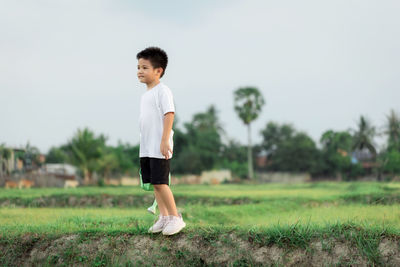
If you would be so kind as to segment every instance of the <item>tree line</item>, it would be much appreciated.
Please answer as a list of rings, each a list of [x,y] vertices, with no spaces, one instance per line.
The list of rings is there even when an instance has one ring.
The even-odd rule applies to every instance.
[[[309,172],[313,178],[328,177],[349,180],[368,175],[376,175],[380,181],[400,174],[400,117],[394,110],[390,111],[380,132],[366,117],[361,115],[356,126],[345,131],[326,130],[318,141],[321,147],[305,132],[296,130],[292,124],[282,124],[272,121],[268,122],[259,132],[263,140],[258,144],[252,145],[250,125],[260,114],[265,103],[263,96],[256,87],[245,87],[234,90],[234,109],[239,118],[247,128],[248,143],[243,145],[228,136],[219,119],[216,107],[212,104],[203,112],[194,114],[191,121],[183,123],[183,129],[178,128],[179,115],[175,113],[174,128],[174,155],[171,164],[171,174],[200,174],[202,170],[219,169],[230,169],[235,177],[254,179],[254,170],[261,171]],[[79,130],[64,144],[50,149],[46,156],[46,163],[68,163],[77,166],[85,183],[89,183],[94,172],[105,178],[125,176],[137,176],[139,168],[139,144],[133,145],[119,141],[115,147],[107,144],[108,137],[103,134],[97,135],[87,127]],[[28,144],[24,152],[17,152],[16,157],[22,159],[27,167],[42,165],[38,158],[39,150]],[[2,166],[10,153],[4,143],[0,148],[0,158]],[[379,152],[374,138],[382,135],[386,137],[386,144]],[[254,160],[262,152],[267,158],[266,166],[258,166]],[[362,160],[354,155],[368,155]]]

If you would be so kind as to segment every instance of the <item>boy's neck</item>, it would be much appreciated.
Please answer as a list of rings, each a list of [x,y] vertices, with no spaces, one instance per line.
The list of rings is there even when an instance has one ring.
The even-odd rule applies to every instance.
[[[155,80],[148,84],[146,84],[147,86],[147,90],[150,90],[161,82],[160,81],[159,79],[155,79]]]

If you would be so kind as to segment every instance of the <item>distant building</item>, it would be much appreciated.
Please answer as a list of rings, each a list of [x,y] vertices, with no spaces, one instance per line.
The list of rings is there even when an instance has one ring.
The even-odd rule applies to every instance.
[[[48,173],[52,174],[67,175],[76,175],[77,169],[78,168],[70,164],[64,163],[46,163],[48,164],[43,164],[43,170]]]
[[[365,148],[361,150],[359,149],[352,152],[352,156],[356,158],[358,162],[359,161],[369,161],[373,160],[373,154],[366,148]]]
[[[266,167],[268,163],[268,159],[267,157],[268,153],[264,150],[262,150],[256,157],[256,166],[260,168],[262,168]]]
[[[11,153],[10,158],[6,161],[4,166],[0,166],[0,168],[4,168],[0,170],[0,173],[4,173],[7,169],[10,173],[15,170],[21,171],[25,169],[26,168],[37,168],[37,166],[28,165],[24,164],[24,159],[18,158],[17,159],[16,154],[19,152],[25,153],[27,149],[21,148],[15,148],[9,147],[7,148],[11,150]],[[44,154],[39,154],[38,157],[40,163],[44,163],[46,158]]]
[[[379,163],[375,161],[373,153],[372,153],[366,148],[365,148],[361,150],[360,149],[356,150],[351,153],[352,163],[361,163],[362,167],[365,169],[370,169],[374,167],[378,167],[379,165]]]

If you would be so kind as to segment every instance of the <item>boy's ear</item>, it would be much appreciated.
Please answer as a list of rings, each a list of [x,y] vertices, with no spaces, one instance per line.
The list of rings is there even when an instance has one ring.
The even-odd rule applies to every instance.
[[[156,68],[157,73],[161,74],[160,75],[160,78],[164,70],[162,69],[164,68],[158,67],[160,68]]]

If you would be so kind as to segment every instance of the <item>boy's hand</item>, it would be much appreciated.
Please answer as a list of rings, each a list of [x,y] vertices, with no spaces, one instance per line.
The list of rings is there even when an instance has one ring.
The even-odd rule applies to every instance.
[[[172,155],[172,150],[169,145],[169,141],[167,140],[162,140],[160,145],[160,149],[161,153],[165,158],[165,159],[169,159],[170,158],[169,153],[169,151]]]

